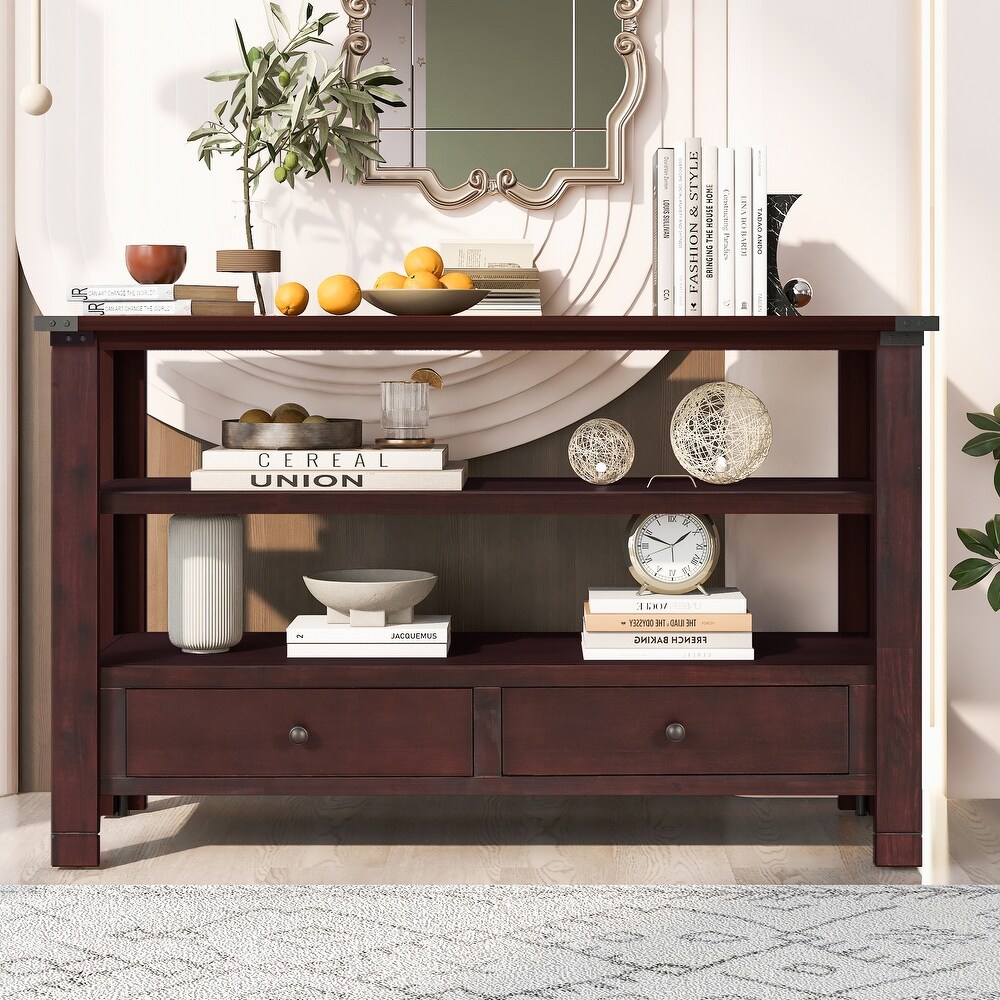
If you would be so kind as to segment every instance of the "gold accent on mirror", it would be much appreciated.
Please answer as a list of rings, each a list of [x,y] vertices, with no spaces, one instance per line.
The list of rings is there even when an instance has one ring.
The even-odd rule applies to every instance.
[[[625,180],[625,130],[641,99],[646,83],[645,55],[636,29],[644,0],[505,0],[503,18],[496,19],[496,0],[340,0],[350,22],[344,50],[348,78],[360,71],[366,55],[395,67],[406,107],[385,109],[374,127],[385,163],[367,162],[365,183],[416,184],[438,209],[462,208],[486,196],[500,196],[524,208],[549,208],[572,185],[619,185]]]

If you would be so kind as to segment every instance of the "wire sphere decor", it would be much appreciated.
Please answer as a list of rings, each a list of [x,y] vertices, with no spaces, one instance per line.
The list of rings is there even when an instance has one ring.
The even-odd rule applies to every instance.
[[[616,482],[626,476],[632,466],[635,456],[634,440],[628,430],[617,421],[607,418],[596,418],[584,422],[574,432],[568,445],[568,457],[574,473],[583,480],[594,485],[606,485]]]
[[[766,406],[752,391],[738,384],[724,381],[705,384],[688,393],[679,404],[673,415],[670,428],[671,444],[681,466],[694,477],[711,484],[728,484],[741,481],[756,471],[767,457],[772,441],[772,423]]]

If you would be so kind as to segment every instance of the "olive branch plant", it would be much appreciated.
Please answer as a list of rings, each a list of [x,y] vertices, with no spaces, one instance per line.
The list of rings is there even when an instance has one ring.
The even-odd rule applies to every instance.
[[[957,534],[965,547],[979,558],[968,558],[961,561],[951,570],[950,577],[954,582],[951,590],[960,590],[970,588],[993,573],[1000,565],[1000,514],[996,514],[985,524],[985,531],[969,528],[957,528]],[[1000,498],[1000,403],[991,414],[977,412],[967,413],[967,420],[982,432],[971,438],[962,449],[964,453],[974,457],[980,457],[991,454],[997,462],[993,479],[995,491]],[[994,611],[1000,611],[1000,572],[993,577],[987,591],[987,600]]]
[[[376,116],[387,106],[402,107],[404,100],[388,87],[401,83],[390,65],[377,65],[345,78],[345,52],[330,65],[317,48],[334,44],[321,36],[338,15],[331,12],[315,17],[313,3],[303,2],[294,29],[280,3],[265,1],[264,6],[271,39],[263,45],[247,47],[238,20],[235,25],[243,68],[206,75],[208,81],[233,84],[232,94],[214,109],[214,117],[190,133],[187,141],[198,142],[199,158],[210,170],[215,155],[239,156],[247,249],[254,249],[250,197],[265,170],[274,164],[273,179],[294,188],[298,174],[307,179],[322,172],[332,181],[329,159],[331,149],[338,154],[345,179],[353,185],[363,176],[367,160],[382,162],[373,128]],[[259,310],[264,315],[265,307],[259,276],[255,271],[253,277]]]

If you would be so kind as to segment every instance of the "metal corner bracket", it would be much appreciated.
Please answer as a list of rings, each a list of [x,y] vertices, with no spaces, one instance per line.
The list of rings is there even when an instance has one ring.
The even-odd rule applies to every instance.
[[[79,332],[78,316],[35,316],[34,321],[34,330],[39,331],[47,331],[50,335],[50,345],[54,347],[60,346],[85,346],[93,343],[93,334],[89,332]]]

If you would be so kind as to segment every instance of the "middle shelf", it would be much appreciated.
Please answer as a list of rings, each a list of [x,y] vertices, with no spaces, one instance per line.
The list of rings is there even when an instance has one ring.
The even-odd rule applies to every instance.
[[[658,479],[647,488],[647,478],[629,477],[607,487],[593,486],[575,478],[470,478],[462,491],[382,491],[347,489],[293,492],[191,492],[189,478],[115,479],[101,486],[100,511],[107,514],[279,514],[283,513],[410,514],[633,514],[663,510],[715,514],[871,514],[874,509],[874,492],[871,480],[822,478],[753,478],[727,486],[695,485],[683,478]]]

